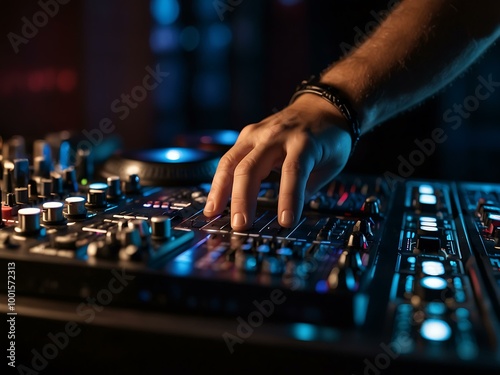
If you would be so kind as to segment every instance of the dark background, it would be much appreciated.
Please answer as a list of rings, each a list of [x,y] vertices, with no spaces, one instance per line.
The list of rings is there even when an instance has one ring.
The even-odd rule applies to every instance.
[[[376,13],[386,10],[393,1],[353,0],[240,0],[103,0],[70,1],[63,5],[52,0],[11,2],[3,2],[0,22],[0,134],[5,141],[14,135],[24,135],[28,143],[51,133],[66,130],[81,138],[98,128],[103,117],[113,120],[114,130],[109,134],[100,134],[120,140],[118,148],[126,150],[176,145],[181,135],[218,129],[240,130],[246,124],[258,121],[286,105],[297,83],[312,74],[316,74],[339,57],[378,21]],[[500,93],[494,92],[489,99],[480,102],[478,108],[454,131],[443,119],[443,114],[456,103],[461,104],[467,96],[473,95],[480,75],[500,81],[498,65],[500,50],[495,46],[450,86],[412,110],[399,115],[363,137],[346,168],[349,172],[382,174],[388,171],[397,174],[400,163],[416,149],[415,140],[429,138],[433,129],[441,126],[449,137],[411,173],[413,177],[465,180],[500,181],[500,170],[494,162],[499,159],[500,130],[498,126]],[[148,66],[154,70],[157,65],[170,75],[122,119],[112,111],[112,103],[141,84]],[[9,39],[14,33],[22,37],[26,21],[39,23],[36,34],[19,44],[17,54]],[[55,15],[41,16],[42,4],[50,4]]]

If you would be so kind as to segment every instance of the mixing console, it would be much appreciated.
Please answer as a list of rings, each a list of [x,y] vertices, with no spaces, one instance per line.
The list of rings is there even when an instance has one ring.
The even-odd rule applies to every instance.
[[[276,359],[299,352],[302,359],[293,360],[292,368],[311,368],[310,358],[314,358],[317,368],[333,374],[323,361],[333,360],[340,371],[371,374],[428,369],[500,374],[500,204],[500,185],[414,179],[390,185],[381,177],[342,174],[307,202],[298,226],[283,229],[276,221],[278,184],[271,179],[262,182],[255,222],[248,232],[236,232],[230,227],[229,210],[213,218],[202,214],[210,183],[197,172],[192,184],[183,183],[189,179],[189,163],[171,173],[167,171],[173,152],[176,160],[192,150],[182,148],[155,150],[155,161],[141,160],[141,169],[126,158],[114,157],[95,174],[90,153],[78,151],[73,165],[62,154],[69,146],[59,142],[55,147],[39,139],[28,153],[23,137],[15,137],[4,144],[1,175],[2,203],[0,231],[0,270],[16,270],[15,288],[4,282],[0,286],[3,313],[16,312],[18,321],[34,322],[28,333],[18,326],[17,365],[48,367],[69,366],[82,359],[68,348],[64,355],[53,359],[34,348],[44,348],[57,324],[76,322],[86,335],[102,343],[114,335],[121,338],[111,341],[115,352],[126,352],[122,336],[147,338],[151,356],[160,344],[171,347],[172,335],[206,343],[199,348],[226,363],[234,362],[247,346],[264,358],[266,354]],[[102,367],[114,351],[106,349],[106,355],[89,354]],[[151,170],[161,168],[161,183],[155,183]],[[203,152],[204,161],[212,166],[216,156]],[[167,182],[180,173],[182,184]]]

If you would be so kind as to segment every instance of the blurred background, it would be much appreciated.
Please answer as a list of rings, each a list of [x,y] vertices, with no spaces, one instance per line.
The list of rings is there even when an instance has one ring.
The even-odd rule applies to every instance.
[[[394,0],[117,0],[3,1],[1,14],[0,89],[0,136],[5,140],[15,135],[23,135],[28,141],[66,130],[78,138],[100,145],[109,144],[110,151],[162,147],[178,144],[188,135],[204,134],[214,130],[238,131],[245,125],[259,120],[286,106],[296,85],[303,79],[319,72],[347,52],[377,25]],[[472,97],[482,77],[500,81],[498,65],[500,50],[496,45],[450,86],[412,110],[399,115],[363,137],[346,168],[348,172],[382,174],[389,172],[396,174],[403,160],[409,161],[413,151],[418,150],[415,140],[430,138],[433,130],[440,126],[449,138],[424,160],[414,159],[412,177],[486,181],[500,181],[500,169],[493,163],[500,157],[499,92],[494,91],[487,100]],[[471,110],[453,121],[450,114],[455,105],[463,105]],[[227,142],[233,142],[233,133],[227,133]]]

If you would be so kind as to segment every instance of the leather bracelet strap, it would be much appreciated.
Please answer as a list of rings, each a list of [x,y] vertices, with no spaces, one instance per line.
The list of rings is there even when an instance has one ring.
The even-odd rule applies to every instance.
[[[352,139],[351,156],[359,139],[361,134],[360,125],[355,111],[350,104],[339,92],[335,87],[319,82],[315,76],[313,76],[308,80],[302,81],[297,87],[291,99],[289,104],[292,104],[296,99],[299,96],[306,93],[310,93],[318,95],[336,107],[342,114],[349,124],[349,131]]]

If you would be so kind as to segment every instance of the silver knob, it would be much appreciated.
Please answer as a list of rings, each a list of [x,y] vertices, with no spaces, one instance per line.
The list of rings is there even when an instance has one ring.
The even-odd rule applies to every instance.
[[[40,218],[41,210],[38,208],[23,208],[18,211],[18,225],[15,229],[16,232],[22,235],[30,236],[31,235],[37,235],[40,231]]]
[[[42,218],[44,223],[59,223],[64,221],[63,210],[64,204],[61,202],[53,201],[51,202],[47,202],[43,204],[43,209]]]

